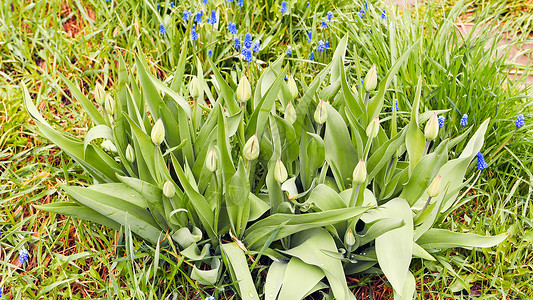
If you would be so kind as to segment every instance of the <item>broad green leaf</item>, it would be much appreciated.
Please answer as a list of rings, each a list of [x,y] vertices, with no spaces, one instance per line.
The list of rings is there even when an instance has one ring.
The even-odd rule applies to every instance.
[[[212,259],[211,264],[211,270],[201,270],[194,265],[191,274],[191,279],[195,280],[199,283],[203,285],[213,285],[217,282],[218,276],[220,269],[220,259],[216,257]]]
[[[119,198],[132,204],[143,208],[147,208],[146,200],[143,196],[133,189],[122,183],[107,183],[105,184],[101,184],[89,186],[88,189],[92,190],[109,195],[114,197]]]
[[[496,246],[503,241],[509,236],[506,232],[495,236],[486,236],[470,233],[459,233],[450,231],[443,229],[432,228],[422,235],[416,242],[423,248],[427,250],[438,249],[445,249],[459,247],[465,248],[478,247],[484,248]]]
[[[292,257],[289,262],[285,270],[283,280],[283,284],[279,293],[279,297],[277,299],[281,300],[285,299],[290,300],[296,300],[303,299],[308,294],[325,275],[323,271],[318,267],[314,265],[308,264],[296,257]],[[265,295],[265,299],[275,299],[273,298],[269,298],[269,295]]]
[[[397,218],[403,220],[404,225],[399,228],[391,230],[377,237],[375,244],[377,256],[380,267],[395,291],[399,294],[403,293],[404,286],[412,256],[413,248],[413,226],[412,213],[409,205],[405,199],[399,198],[395,198],[386,203],[378,209],[372,211],[376,214],[384,218]]]
[[[401,293],[394,291],[394,300],[411,300],[415,297],[416,293],[416,282],[414,277],[412,273],[411,272],[407,272],[407,276],[406,276],[403,288]]]
[[[278,299],[277,297],[282,285],[284,278],[285,271],[288,265],[288,263],[283,262],[274,260],[269,268],[264,286],[264,299]]]
[[[115,230],[119,230],[122,225],[117,222],[113,221],[113,220],[86,206],[71,202],[57,202],[55,203],[50,203],[42,205],[34,205],[35,208],[43,211],[55,213],[64,215],[100,224]]]
[[[424,150],[426,141],[423,132],[419,129],[418,118],[418,110],[420,99],[422,87],[422,77],[419,77],[418,83],[416,92],[414,102],[412,106],[411,118],[408,127],[407,135],[405,141],[406,148],[409,155],[409,167],[411,173],[423,155]]]
[[[234,92],[220,73],[218,69],[208,57],[207,61],[210,66],[216,80],[220,89],[220,94],[224,100],[225,105],[228,109],[231,115],[238,113],[240,109],[237,100],[235,99]]]
[[[225,262],[227,263],[227,268],[231,269],[234,276],[233,280],[236,284],[240,295],[240,299],[247,300],[260,300],[256,290],[252,277],[248,268],[248,264],[244,252],[237,245],[236,243],[227,243],[220,246],[220,247],[225,258]]]
[[[102,115],[94,105],[93,102],[88,99],[73,82],[66,78],[63,74],[59,73],[59,75],[66,84],[70,92],[80,103],[82,105],[92,121],[98,125],[102,125],[106,124],[106,123]]]

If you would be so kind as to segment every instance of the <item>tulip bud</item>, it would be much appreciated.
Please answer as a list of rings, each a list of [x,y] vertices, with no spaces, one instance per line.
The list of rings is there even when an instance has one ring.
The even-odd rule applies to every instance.
[[[427,190],[427,193],[429,197],[437,197],[439,194],[440,187],[441,175],[439,175],[435,177],[430,185]]]
[[[352,246],[355,244],[356,240],[355,241],[355,236],[350,228],[346,233],[344,239],[346,244],[351,247]]]
[[[196,76],[195,77],[194,75],[189,84],[189,92],[191,97],[194,98],[198,98],[198,97],[200,94],[200,88],[198,80]]]
[[[96,84],[94,93],[95,101],[100,105],[104,104],[106,95],[105,91],[103,87],[100,83],[97,82]]]
[[[364,79],[364,87],[366,91],[370,91],[374,90],[377,86],[377,73],[376,66],[374,63],[370,69]]]
[[[259,155],[260,150],[258,141],[257,134],[254,134],[246,143],[243,150],[243,156],[248,160],[255,160]]]
[[[359,162],[354,169],[353,174],[353,182],[356,184],[361,184],[365,182],[367,175],[366,166],[364,161],[363,160],[362,158]]]
[[[160,117],[156,122],[152,129],[151,134],[151,138],[153,143],[157,145],[159,145],[164,141],[165,137],[165,130],[164,125]]]
[[[249,82],[246,76],[244,75],[243,74],[237,88],[236,94],[238,101],[242,102],[243,103],[249,100],[251,96],[251,87]]]
[[[174,185],[171,181],[167,180],[164,185],[163,188],[163,194],[168,198],[170,198],[174,196],[176,191]]]
[[[432,117],[430,119],[426,124],[425,130],[424,133],[426,139],[429,140],[433,140],[437,137],[439,129],[439,123],[438,118],[436,113],[434,113]]]
[[[112,95],[107,94],[105,100],[105,109],[108,113],[112,115],[114,114],[115,106],[115,100],[110,96]]]
[[[125,156],[128,162],[133,163],[135,160],[135,155],[133,147],[129,144],[128,143],[126,150]]]
[[[275,168],[274,171],[274,177],[277,182],[282,183],[287,180],[288,176],[287,170],[286,169],[283,163],[279,157],[276,162]]]
[[[296,121],[297,117],[296,111],[292,102],[289,102],[286,107],[284,116],[285,120],[286,120],[292,124]]]
[[[314,118],[317,123],[322,124],[326,122],[327,118],[327,108],[325,102],[322,100],[321,100],[316,109],[314,114]]]
[[[117,148],[116,147],[113,143],[112,141],[105,139],[101,144],[102,149],[107,152],[111,152],[115,153],[117,152]]]
[[[287,81],[289,90],[293,99],[296,99],[298,95],[298,90],[297,85],[292,75],[290,74],[289,73]]]
[[[216,152],[215,149],[212,149],[212,150],[208,152],[205,163],[208,170],[212,172],[214,172],[217,170],[218,164],[218,157]]]
[[[366,133],[368,137],[368,138],[372,139],[376,137],[379,131],[380,126],[379,123],[380,123],[379,118],[377,115],[368,125],[366,129]]]

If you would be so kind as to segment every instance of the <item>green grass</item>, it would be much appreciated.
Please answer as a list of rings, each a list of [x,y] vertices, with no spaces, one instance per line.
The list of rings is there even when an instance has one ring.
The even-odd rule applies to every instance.
[[[168,30],[164,37],[158,34],[159,23],[180,22],[182,7],[178,7],[169,21],[154,13],[155,7],[134,1],[114,2],[96,1],[40,2],[33,4],[27,1],[13,0],[0,10],[0,231],[0,285],[5,295],[26,299],[108,297],[131,298],[204,297],[213,293],[212,288],[205,291],[179,270],[187,265],[173,249],[152,249],[126,232],[118,232],[85,222],[39,211],[31,205],[67,200],[66,194],[58,190],[57,180],[75,185],[92,182],[79,166],[59,150],[34,133],[35,128],[22,106],[21,83],[27,84],[31,93],[44,96],[45,102],[41,103],[46,119],[56,126],[77,135],[86,133],[88,121],[59,79],[58,72],[77,81],[85,94],[90,94],[96,82],[103,82],[111,91],[117,74],[116,55],[120,52],[130,66],[134,60],[132,53],[143,53],[162,79],[172,75],[176,69],[184,36],[179,30]],[[350,55],[356,54],[362,58],[365,72],[373,62],[382,70],[390,69],[392,44],[399,55],[422,38],[412,58],[412,65],[401,70],[393,89],[387,96],[389,107],[398,97],[401,113],[408,113],[418,75],[425,74],[423,97],[428,109],[451,109],[443,137],[460,132],[459,119],[464,112],[475,122],[491,116],[492,122],[484,152],[489,166],[462,199],[470,203],[441,221],[439,227],[485,234],[511,233],[510,237],[495,249],[440,252],[438,256],[444,264],[415,261],[412,268],[423,293],[419,299],[458,298],[463,288],[477,287],[471,294],[488,299],[533,298],[531,274],[533,270],[533,214],[531,207],[533,188],[532,124],[527,125],[516,133],[509,143],[504,144],[514,130],[514,119],[518,113],[526,114],[526,125],[533,115],[525,77],[515,80],[507,79],[507,69],[517,68],[527,74],[528,68],[507,63],[496,55],[497,47],[485,47],[491,43],[486,36],[455,37],[453,25],[430,14],[400,15],[388,9],[387,18],[396,24],[394,40],[384,24],[371,21],[361,28],[359,24],[344,22],[361,9],[361,4],[342,3],[313,5],[306,15],[294,17],[286,30],[270,15],[279,4],[273,1],[264,1],[255,10],[266,17],[252,20],[249,12],[241,12],[245,21],[263,41],[259,59],[268,61],[284,52],[288,44],[294,45],[291,69],[297,79],[309,82],[313,70],[328,58],[318,57],[319,63],[308,64],[309,49],[303,45],[309,24],[301,21],[316,11],[334,10],[338,17],[327,31],[314,31],[312,46],[320,39],[329,39],[334,49],[338,38],[348,32],[350,36]],[[214,58],[222,62],[227,73],[232,75],[232,68],[245,69],[233,55],[230,37],[224,27],[212,38],[207,35],[207,27],[200,34],[206,47],[192,50],[205,57],[207,49],[214,48]],[[531,12],[515,17],[514,6],[495,1],[487,5],[478,1],[476,18],[503,18],[509,26],[525,32],[531,28]],[[23,246],[30,252],[30,261],[22,266],[18,261],[18,252]],[[377,287],[372,276],[358,278],[360,286]],[[232,298],[231,287],[219,287],[216,292],[223,298]],[[452,13],[451,22],[467,10],[462,6]],[[353,83],[358,83],[355,67],[351,75]],[[447,41],[451,35],[456,44],[450,47]],[[321,21],[321,16],[312,20],[315,25]],[[77,35],[64,34],[65,29]]]

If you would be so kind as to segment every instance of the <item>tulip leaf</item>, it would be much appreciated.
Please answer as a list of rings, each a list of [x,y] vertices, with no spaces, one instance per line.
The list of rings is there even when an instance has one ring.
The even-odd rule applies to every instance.
[[[308,264],[296,257],[292,257],[289,262],[285,270],[283,280],[283,284],[279,293],[279,297],[277,299],[281,300],[285,299],[290,300],[294,299],[295,300],[303,299],[320,281],[325,275],[323,271],[318,267],[314,265]],[[268,294],[264,299],[268,299]]]
[[[255,286],[250,273],[244,252],[239,247],[236,243],[227,243],[220,246],[220,247],[224,256],[224,261],[228,269],[231,269],[231,273],[234,281],[238,287],[238,291],[240,295],[240,299],[247,300],[259,300],[259,297],[255,288]]]
[[[479,247],[483,248],[492,247],[499,244],[507,238],[509,234],[504,233],[494,236],[484,236],[472,233],[458,233],[443,229],[432,228],[422,235],[416,242],[423,248],[427,250],[440,249],[445,249],[459,247],[466,248]]]

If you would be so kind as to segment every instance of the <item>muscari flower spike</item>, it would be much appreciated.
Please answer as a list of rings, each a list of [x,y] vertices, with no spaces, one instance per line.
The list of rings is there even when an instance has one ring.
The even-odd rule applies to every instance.
[[[288,46],[286,51],[286,55],[288,56],[291,56],[292,54],[291,46]]]
[[[158,2],[157,6],[157,10],[160,10],[161,8],[161,6]]]
[[[398,99],[395,99],[395,107],[396,111],[399,111]]]
[[[239,37],[235,37],[234,41],[234,45],[235,49],[236,49],[238,50],[241,46],[240,42],[238,38]]]
[[[184,10],[183,13],[183,21],[187,22],[189,19],[191,15],[187,10]]]
[[[329,47],[329,41],[326,41],[325,44],[325,48],[328,49]]]
[[[439,129],[443,127],[445,123],[445,118],[444,116],[440,116],[439,115],[438,120]]]
[[[310,3],[311,2],[307,2],[306,5],[306,7],[309,7]]]
[[[253,52],[258,52],[260,49],[260,41],[256,41],[253,46]]]
[[[199,37],[198,36],[197,32],[195,28],[192,28],[191,35],[191,37],[193,41],[198,40]]]
[[[315,54],[313,50],[310,55],[310,60],[314,60],[315,56]]]
[[[464,114],[461,119],[460,121],[460,125],[463,127],[467,126],[468,124],[468,115],[466,114]]]
[[[160,31],[159,29],[160,34],[164,34],[166,31],[166,30],[163,24],[160,24]]]
[[[523,114],[519,114],[515,122],[515,125],[517,129],[522,128],[520,127],[524,126],[525,122],[524,116]]]
[[[327,25],[325,21],[322,21],[319,27],[319,28],[323,29],[327,28]]]
[[[236,25],[236,23],[230,22],[228,24],[228,30],[231,34],[236,35],[238,33]]]
[[[245,36],[243,44],[247,49],[250,49],[252,46],[252,38],[250,33],[246,33]]]
[[[19,257],[18,259],[21,264],[23,264],[28,261],[29,257],[29,255],[28,251],[24,248],[22,248],[19,252]]]
[[[287,13],[288,9],[287,8],[287,3],[286,1],[282,1],[281,8],[280,7],[280,12],[283,14]]]
[[[217,23],[216,11],[214,10],[213,9],[211,13],[210,24],[213,25]]]
[[[364,9],[361,9],[359,13],[359,14],[362,19],[364,17],[366,12],[365,11]]]
[[[487,164],[484,158],[482,153],[480,152],[478,152],[477,157],[478,161],[477,164],[477,168],[481,171],[482,171],[487,168],[488,165]]]
[[[174,2],[170,2],[170,8],[174,8]]]
[[[196,14],[195,22],[197,23],[201,23],[202,21],[203,11],[201,11]]]
[[[328,21],[331,21],[333,17],[333,13],[330,11],[328,11],[327,16]]]
[[[312,39],[312,31],[309,31],[308,34],[307,41],[311,41]]]
[[[206,300],[215,300],[215,297],[214,296],[210,296],[206,298],[204,299]]]
[[[384,8],[381,15],[382,20],[383,19],[386,19],[386,12]]]
[[[208,0],[202,0],[202,2],[205,6],[206,5],[208,4]]]
[[[325,43],[321,40],[320,39],[317,49],[318,51],[322,52],[326,50]]]
[[[231,2],[230,3],[234,1],[232,0],[227,0],[227,2]]]
[[[237,5],[243,7],[244,3],[243,5],[243,0],[238,0]]]
[[[243,47],[242,53],[244,57],[244,58],[247,62],[251,62],[253,59],[252,55],[252,51],[250,49],[244,48]]]
[[[210,58],[213,54],[213,53],[212,49],[208,49],[208,55]]]

